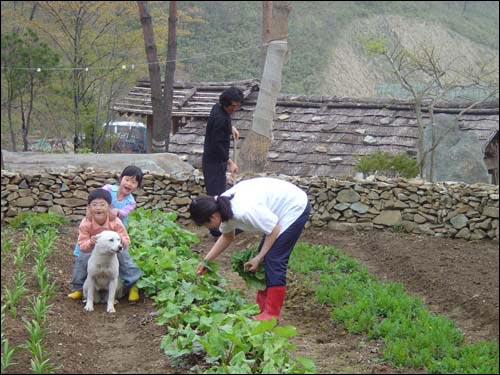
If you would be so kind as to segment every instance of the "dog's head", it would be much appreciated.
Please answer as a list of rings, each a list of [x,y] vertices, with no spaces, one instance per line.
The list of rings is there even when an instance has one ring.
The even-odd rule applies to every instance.
[[[104,231],[96,235],[96,239],[97,241],[95,246],[95,250],[103,253],[110,252],[117,254],[121,252],[123,249],[121,242],[120,236],[116,232],[112,231]]]

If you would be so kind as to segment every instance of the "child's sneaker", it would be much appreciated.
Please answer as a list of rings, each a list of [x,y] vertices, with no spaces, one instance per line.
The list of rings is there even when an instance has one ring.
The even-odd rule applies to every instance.
[[[82,298],[83,294],[81,290],[76,290],[69,294],[68,295],[69,298],[76,300],[78,300]]]
[[[128,295],[128,301],[133,302],[137,302],[139,299],[139,293],[138,289],[134,284],[130,289]]]

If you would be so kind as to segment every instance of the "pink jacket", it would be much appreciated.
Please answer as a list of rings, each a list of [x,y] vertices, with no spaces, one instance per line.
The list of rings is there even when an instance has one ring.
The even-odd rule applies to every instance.
[[[119,218],[115,218],[113,221],[107,218],[106,222],[102,225],[97,224],[93,219],[91,220],[84,218],[79,225],[79,229],[78,244],[82,252],[87,252],[87,253],[92,251],[94,247],[91,242],[91,237],[96,235],[106,230],[114,231],[118,233],[121,239],[122,245],[126,249],[130,244],[130,239],[126,230],[124,226]]]

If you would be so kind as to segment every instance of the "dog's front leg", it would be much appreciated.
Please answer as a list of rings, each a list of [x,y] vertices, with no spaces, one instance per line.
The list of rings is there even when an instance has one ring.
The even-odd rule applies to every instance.
[[[85,304],[84,310],[89,311],[89,312],[94,310],[94,296],[95,290],[94,285],[89,285],[87,289],[87,296],[86,306]]]
[[[114,305],[115,301],[116,290],[118,285],[118,279],[116,278],[111,280],[110,280],[108,292],[107,307],[107,312],[110,313],[114,313],[115,311]]]

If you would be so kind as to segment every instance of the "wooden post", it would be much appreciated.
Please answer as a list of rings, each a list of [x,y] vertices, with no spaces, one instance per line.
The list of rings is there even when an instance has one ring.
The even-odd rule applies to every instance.
[[[272,27],[270,35],[270,45],[268,48],[259,94],[251,128],[241,147],[239,168],[241,172],[263,172],[264,170],[268,152],[271,144],[274,112],[277,99],[281,86],[281,73],[287,50],[288,26],[288,18],[291,8],[287,1],[273,1],[272,20]]]

